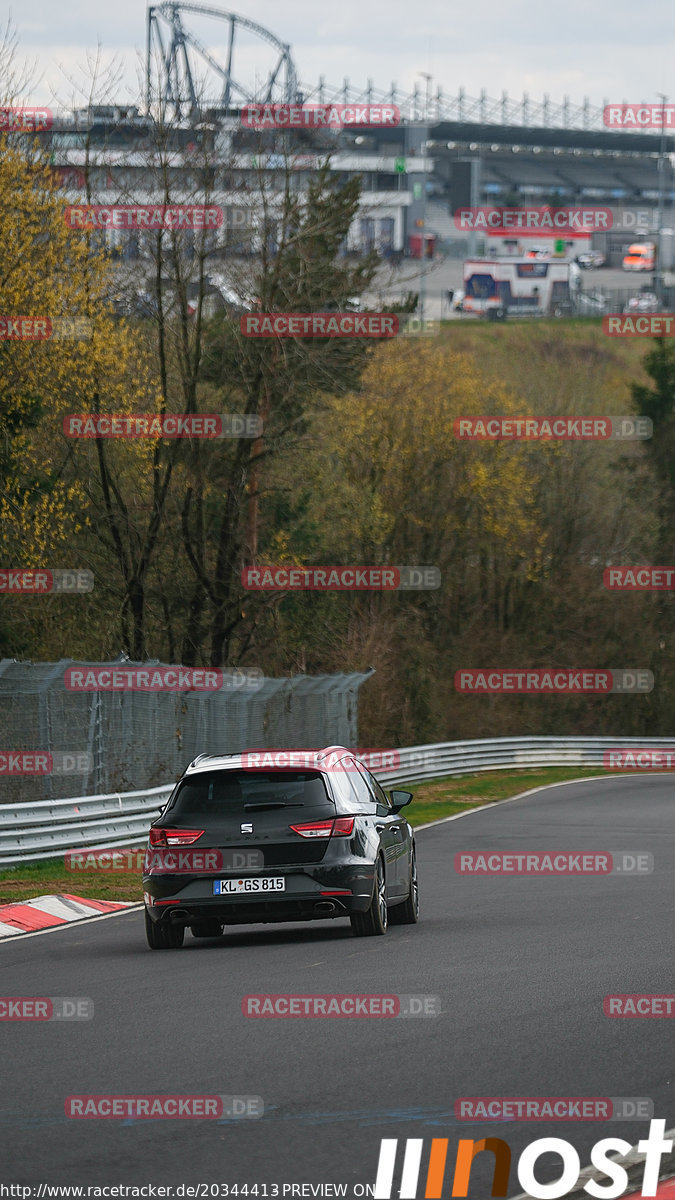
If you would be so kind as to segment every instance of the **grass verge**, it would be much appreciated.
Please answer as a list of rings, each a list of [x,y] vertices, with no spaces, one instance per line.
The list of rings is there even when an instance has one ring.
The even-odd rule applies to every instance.
[[[557,767],[509,771],[480,772],[455,778],[431,780],[423,783],[397,786],[414,792],[415,799],[406,813],[411,825],[415,826],[460,812],[514,796],[531,788],[587,776],[597,776],[611,774],[600,768]],[[44,894],[69,893],[79,897],[109,900],[140,901],[142,897],[141,872],[90,871],[86,872],[67,870],[61,858],[26,864],[0,873],[0,905],[30,899]]]
[[[418,784],[399,784],[395,786],[414,792],[414,799],[409,809],[405,810],[411,825],[416,826],[469,809],[512,797],[532,788],[584,777],[608,775],[613,773],[600,768],[564,767],[503,770],[476,773],[453,778],[437,779]]]

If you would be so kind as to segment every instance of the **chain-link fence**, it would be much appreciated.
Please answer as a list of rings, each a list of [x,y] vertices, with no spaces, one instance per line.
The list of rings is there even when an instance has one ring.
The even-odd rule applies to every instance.
[[[33,802],[162,786],[178,776],[197,753],[227,753],[249,748],[288,747],[316,747],[331,744],[356,745],[358,688],[373,672],[274,679],[249,670],[218,673],[218,686],[209,690],[151,690],[153,681],[187,669],[156,663],[137,664],[125,659],[112,663],[78,663],[65,658],[57,663],[23,663],[12,660],[0,660],[0,803]],[[147,673],[141,690],[111,686],[112,670],[120,672],[126,680],[134,668]],[[86,691],[94,676],[87,673],[95,671],[97,680],[105,679],[106,687]],[[83,687],[72,687],[74,669]]]

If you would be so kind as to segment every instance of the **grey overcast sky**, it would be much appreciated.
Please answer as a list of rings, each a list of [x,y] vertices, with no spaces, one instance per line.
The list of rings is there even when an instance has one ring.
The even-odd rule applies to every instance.
[[[328,84],[340,84],[346,75],[354,85],[364,86],[370,77],[378,88],[387,89],[393,81],[410,91],[422,71],[432,73],[434,90],[439,83],[447,94],[456,94],[461,86],[469,96],[477,96],[482,88],[496,98],[505,90],[516,99],[526,91],[535,102],[547,92],[554,103],[568,93],[572,101],[654,101],[659,91],[675,100],[675,5],[672,0],[542,0],[322,0],[213,0],[213,7],[231,10],[260,24],[291,45],[301,81],[312,84],[323,74]],[[31,0],[8,11],[19,37],[19,56],[36,64],[35,85],[29,94],[34,103],[49,104],[55,97],[68,106],[74,93],[70,80],[80,80],[88,91],[88,63],[100,43],[104,61],[116,60],[122,72],[116,99],[132,101],[143,62],[147,5],[141,0]],[[263,43],[243,40],[235,64],[244,84],[266,76],[271,57]],[[224,58],[225,23],[189,17],[185,20],[218,58]]]

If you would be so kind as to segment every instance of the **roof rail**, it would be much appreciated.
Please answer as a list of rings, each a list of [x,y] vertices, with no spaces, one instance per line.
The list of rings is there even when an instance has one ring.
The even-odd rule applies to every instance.
[[[189,763],[189,767],[193,766],[205,759],[215,758],[230,757],[236,756],[244,752],[242,751],[233,751],[235,752],[230,752],[214,754],[208,753],[202,753],[198,755]]]
[[[210,755],[205,753],[201,753],[194,758],[188,765],[188,767],[192,767],[202,760],[206,758],[213,757]]]
[[[332,746],[328,746],[317,752],[316,756],[319,760],[331,753],[354,754],[354,751],[340,745],[334,745]]]

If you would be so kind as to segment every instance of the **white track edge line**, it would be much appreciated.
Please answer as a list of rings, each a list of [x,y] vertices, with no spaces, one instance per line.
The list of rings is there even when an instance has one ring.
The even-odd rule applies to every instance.
[[[465,810],[465,811],[412,827],[414,833],[420,830],[426,829],[467,816],[490,809],[493,807],[507,804],[555,787],[567,786],[585,782],[612,780],[616,778],[629,778],[633,773],[624,774],[602,776],[582,777],[577,779],[557,781],[552,783],[541,785],[511,797],[480,805]],[[649,776],[663,776],[664,772],[644,772]],[[418,781],[423,785],[425,781]]]

